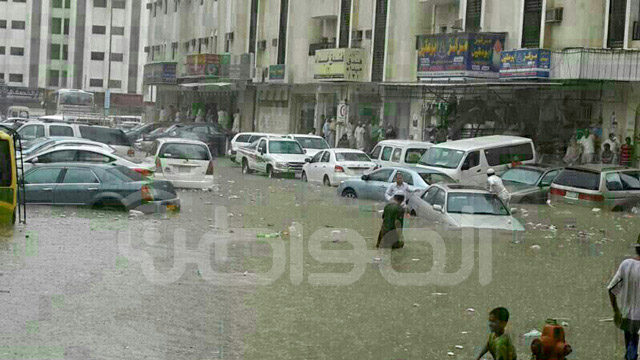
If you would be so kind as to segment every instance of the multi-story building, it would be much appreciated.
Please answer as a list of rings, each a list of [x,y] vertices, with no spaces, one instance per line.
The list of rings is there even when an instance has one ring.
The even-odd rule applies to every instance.
[[[640,138],[640,128],[636,116],[639,107],[640,53],[640,0],[318,0],[312,1],[270,0],[158,0],[146,5],[152,16],[147,58],[148,66],[146,83],[157,103],[196,110],[200,106],[231,111],[241,108],[242,130],[298,132],[321,128],[323,116],[381,125],[393,124],[401,137],[425,138],[430,128],[448,122],[456,137],[507,131],[534,137],[541,144],[567,140],[576,129],[591,127],[604,134],[612,131],[622,137]],[[209,73],[207,69],[225,68],[225,59],[240,59],[247,53],[249,61],[235,61],[252,66],[251,79],[229,73]],[[341,101],[348,104],[346,113],[337,113]],[[562,131],[546,132],[549,126],[559,127]]]
[[[114,94],[139,94],[132,98],[141,99],[143,66],[146,59],[142,50],[147,39],[148,13],[143,10],[142,0],[6,0],[0,2],[0,82],[3,81],[9,93],[30,93],[61,88],[76,88],[103,94],[108,90]],[[120,95],[119,99],[126,99],[127,95]]]

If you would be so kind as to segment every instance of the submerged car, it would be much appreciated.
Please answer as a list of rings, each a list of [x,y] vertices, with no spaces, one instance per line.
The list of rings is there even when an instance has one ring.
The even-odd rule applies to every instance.
[[[65,205],[75,205],[105,207],[123,210],[136,209],[146,213],[180,209],[180,201],[172,184],[168,181],[149,180],[141,174],[126,167],[107,164],[56,163],[43,165],[33,168],[26,172],[23,179],[25,186],[26,202],[32,204]]]
[[[546,202],[551,183],[562,170],[563,168],[540,164],[534,164],[532,165],[524,165],[511,168],[501,175],[501,178],[505,187],[511,196],[510,203],[535,203],[540,204]]]
[[[83,146],[81,145],[94,146],[100,148],[110,153],[115,153],[115,149],[114,149],[108,145],[98,142],[81,138],[73,137],[42,137],[22,143],[23,147],[22,155],[26,157],[43,151],[52,148],[64,146]]]
[[[554,179],[549,192],[549,199],[553,202],[559,202],[574,205],[581,205],[606,209],[615,211],[620,210],[627,210],[640,203],[640,169],[602,164],[591,164],[566,168]]]
[[[408,210],[411,215],[426,219],[431,222],[449,229],[470,228],[487,229],[511,231],[525,231],[524,226],[511,215],[510,211],[496,195],[480,187],[467,185],[451,184],[435,184],[422,192],[408,202]]]
[[[308,155],[313,156],[325,149],[329,149],[330,147],[326,140],[322,136],[303,134],[289,134],[284,137],[291,139],[296,140],[302,147]]]
[[[163,138],[155,140],[153,147],[145,160],[145,163],[150,163],[149,167],[155,167],[154,172],[154,178],[158,180],[166,180],[171,181],[175,188],[207,188],[212,186],[214,181],[213,174],[214,170],[212,156],[206,144],[200,141],[172,138]]]
[[[402,174],[403,180],[412,192],[426,188],[433,184],[455,182],[450,177],[436,170],[417,168],[392,167],[388,168],[383,168],[361,176],[361,178],[347,180],[338,185],[337,194],[341,197],[370,199],[378,201],[385,201],[385,193],[390,184],[396,181],[396,177],[398,173]]]
[[[65,146],[50,148],[38,153],[29,156],[25,156],[24,163],[25,170],[44,164],[66,162],[91,163],[109,163],[113,165],[120,165],[128,167],[145,175],[149,175],[151,171],[149,168],[118,156],[110,152],[94,146],[81,145],[79,146]]]
[[[307,163],[303,167],[301,177],[302,181],[320,182],[328,186],[338,186],[341,182],[355,177],[359,177],[365,173],[369,172],[378,166],[362,151],[353,149],[327,149],[319,152]]]

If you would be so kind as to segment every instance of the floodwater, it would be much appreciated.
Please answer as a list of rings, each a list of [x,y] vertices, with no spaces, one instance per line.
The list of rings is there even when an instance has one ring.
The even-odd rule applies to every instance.
[[[373,250],[380,224],[380,205],[367,201],[348,202],[335,196],[335,189],[288,179],[271,180],[257,175],[242,176],[239,168],[222,159],[216,166],[217,187],[212,191],[182,191],[183,207],[179,214],[129,218],[125,213],[68,208],[29,207],[27,226],[18,226],[0,242],[0,305],[0,358],[131,359],[415,359],[472,358],[488,337],[487,313],[496,306],[506,306],[511,314],[508,330],[516,342],[519,359],[531,357],[520,336],[543,325],[547,318],[561,319],[576,359],[601,359],[623,357],[622,332],[614,328],[606,287],[619,262],[631,254],[640,224],[633,214],[593,212],[589,209],[541,206],[517,206],[528,233],[516,242],[508,233],[489,237],[485,234],[435,233],[423,228],[424,222],[408,219],[405,247],[390,254]],[[255,235],[285,230],[294,221],[302,236],[259,238]]]

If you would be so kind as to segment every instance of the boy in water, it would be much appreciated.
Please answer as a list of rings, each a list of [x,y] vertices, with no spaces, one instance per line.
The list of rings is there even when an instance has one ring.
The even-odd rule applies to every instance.
[[[507,308],[499,307],[492,310],[489,314],[489,325],[491,333],[486,344],[475,360],[480,360],[486,352],[490,352],[494,360],[516,360],[516,354],[514,346],[509,335],[505,333],[505,328],[508,322],[509,314]]]

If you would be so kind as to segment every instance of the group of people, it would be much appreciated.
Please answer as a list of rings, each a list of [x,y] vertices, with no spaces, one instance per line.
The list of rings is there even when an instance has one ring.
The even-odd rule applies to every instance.
[[[356,123],[355,129],[351,121],[343,125],[337,122],[335,117],[326,118],[324,115],[323,117],[322,135],[331,147],[350,148],[354,148],[366,152],[370,142],[374,144],[383,139],[395,139],[397,135],[395,128],[390,124],[386,125],[386,129],[381,127],[373,130],[363,121]],[[310,134],[315,134],[315,128],[311,130]],[[344,126],[344,129],[339,127]]]
[[[217,119],[214,115],[213,109],[211,108],[205,112],[205,108],[201,107],[197,110],[193,112],[189,109],[181,111],[175,108],[173,105],[169,105],[167,110],[163,105],[161,108],[159,116],[159,122],[180,122],[184,121],[188,122],[205,123],[217,123],[229,130],[235,133],[240,132],[240,112],[238,108],[231,117],[223,110],[219,110],[217,114]]]
[[[625,166],[631,165],[633,149],[631,138],[627,137],[622,145],[614,132],[610,133],[609,138],[602,143],[600,151],[596,155],[596,138],[594,132],[588,131],[585,135],[578,139],[575,136],[571,138],[565,155],[563,160],[566,165],[589,164],[599,162],[605,164],[619,164]]]

